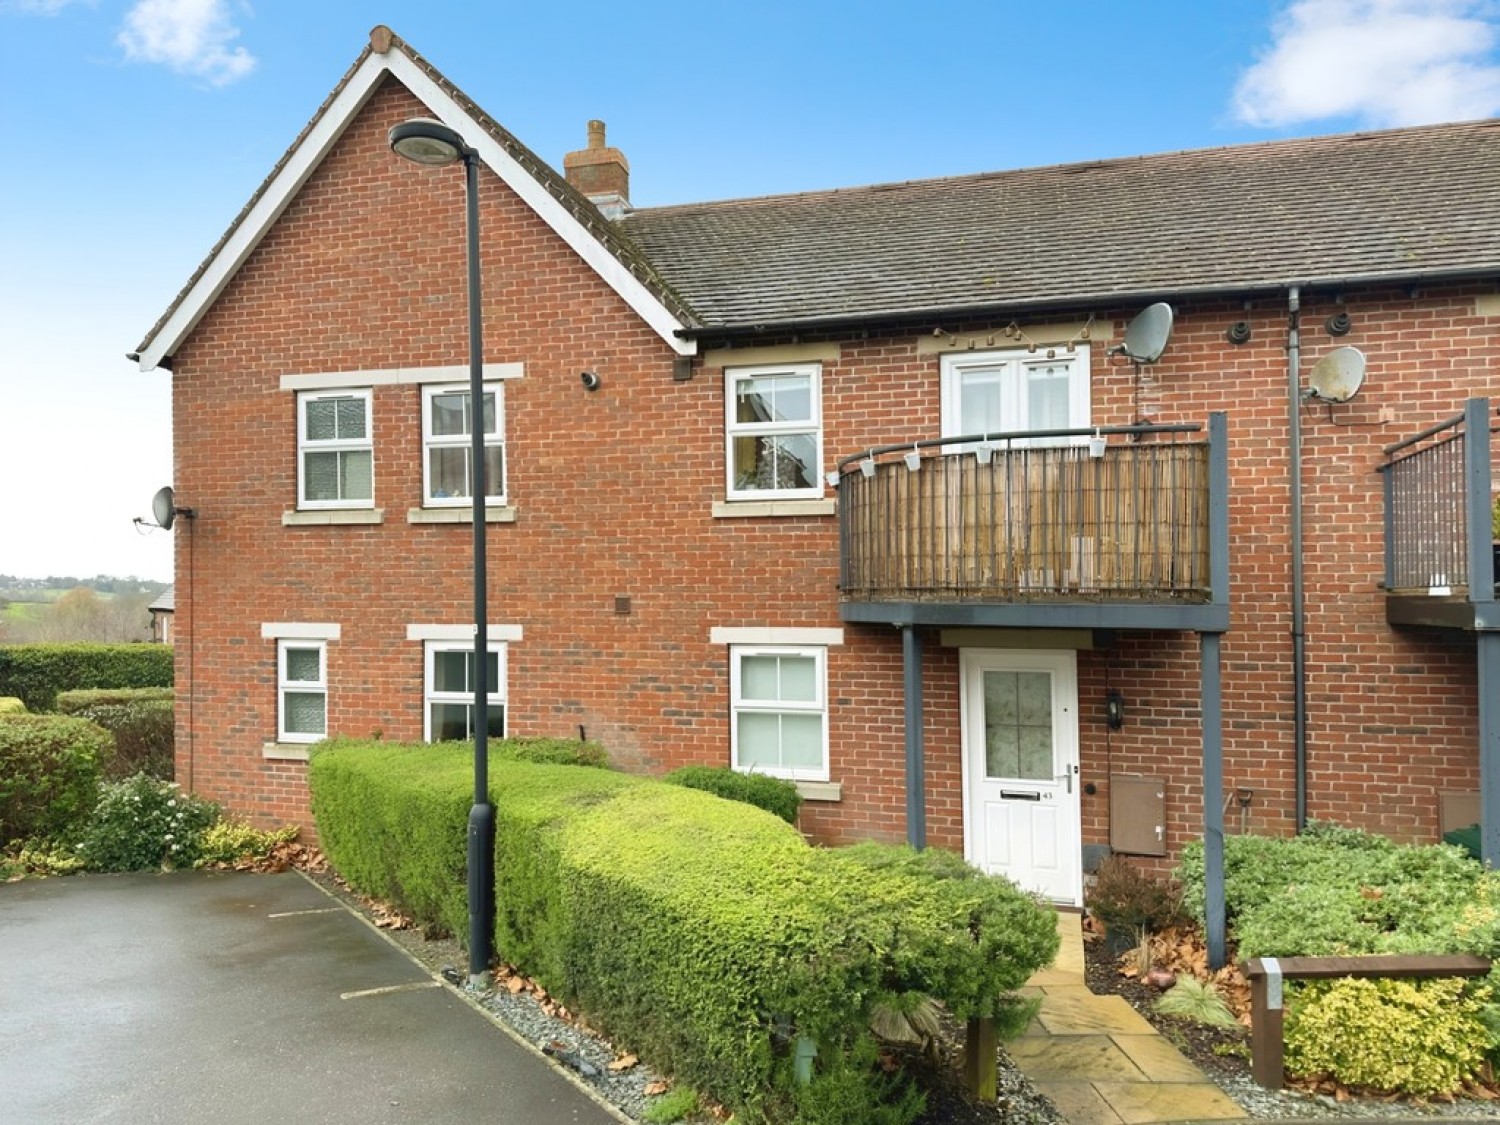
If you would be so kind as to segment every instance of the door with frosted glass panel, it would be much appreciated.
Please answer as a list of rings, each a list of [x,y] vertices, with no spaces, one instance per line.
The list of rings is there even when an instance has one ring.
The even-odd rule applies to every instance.
[[[1053,901],[1073,905],[1081,904],[1080,806],[1077,781],[1078,755],[1076,654],[1069,652],[1014,650],[966,650],[961,654],[966,858],[984,870],[1003,875]]]

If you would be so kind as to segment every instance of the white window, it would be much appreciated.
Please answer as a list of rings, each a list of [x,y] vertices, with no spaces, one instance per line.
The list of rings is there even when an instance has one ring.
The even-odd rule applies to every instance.
[[[730,649],[731,671],[731,762],[736,769],[801,780],[828,780],[826,681],[826,648],[732,645]]]
[[[326,644],[320,640],[283,639],[278,642],[278,742],[301,743],[317,742],[327,736]]]
[[[474,735],[475,688],[474,671],[474,644],[454,641],[428,641],[426,645],[425,676],[425,738],[430,742],[471,740]],[[488,648],[486,687],[488,717],[487,730],[491,738],[504,738],[506,726],[506,645],[491,643]]]
[[[299,474],[299,507],[310,509],[373,508],[373,457],[370,389],[304,393],[298,396]]]
[[[962,353],[943,356],[941,369],[942,427],[944,435],[963,436],[988,433],[1080,429],[1090,426],[1089,352],[1087,345],[1078,345],[1069,353],[1059,347],[1050,359],[1045,352],[1009,351]],[[1023,444],[1034,446],[1085,444],[1086,436],[1030,439]]]
[[[423,393],[424,478],[424,502],[426,506],[471,506],[473,501],[472,440],[474,417],[468,385],[426,386]],[[486,504],[503,505],[506,497],[504,444],[503,389],[499,383],[484,385],[482,401],[482,430],[484,437],[484,495]]]
[[[727,494],[729,499],[821,498],[823,492],[820,396],[820,365],[815,363],[726,369]]]

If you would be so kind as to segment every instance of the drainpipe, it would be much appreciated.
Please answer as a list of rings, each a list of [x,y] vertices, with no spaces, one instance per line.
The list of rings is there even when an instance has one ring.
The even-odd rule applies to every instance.
[[[1288,288],[1288,367],[1292,584],[1292,614],[1294,726],[1295,828],[1299,835],[1307,825],[1307,734],[1305,596],[1301,427],[1302,396],[1300,382],[1300,286]]]

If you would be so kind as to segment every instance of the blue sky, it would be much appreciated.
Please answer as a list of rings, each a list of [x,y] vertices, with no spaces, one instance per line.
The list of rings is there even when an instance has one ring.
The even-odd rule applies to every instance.
[[[572,0],[565,4],[356,3],[351,0],[0,0],[0,32],[9,50],[0,78],[0,124],[7,156],[0,182],[0,321],[11,359],[0,371],[0,496],[8,529],[0,539],[0,574],[111,574],[171,578],[171,534],[137,529],[156,488],[171,481],[169,380],[164,371],[143,374],[125,360],[366,43],[371,25],[385,22],[547,161],[584,145],[586,120],[601,117],[632,164],[632,202],[644,206],[884,182],[1500,114],[1500,0],[1155,0],[1148,2],[945,0],[861,3]]]

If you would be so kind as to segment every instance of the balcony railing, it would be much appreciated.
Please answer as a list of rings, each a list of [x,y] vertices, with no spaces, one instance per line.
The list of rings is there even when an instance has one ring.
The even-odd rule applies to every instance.
[[[1386,449],[1386,463],[1381,466],[1385,500],[1385,588],[1392,593],[1446,593],[1471,590],[1470,574],[1493,569],[1491,541],[1491,484],[1500,478],[1494,458],[1492,435],[1497,432],[1487,399],[1470,399],[1464,412]]]
[[[1199,426],[1176,425],[966,435],[877,448],[843,459],[838,472],[843,597],[853,601],[1078,601],[1207,602],[1210,598],[1210,448]]]

